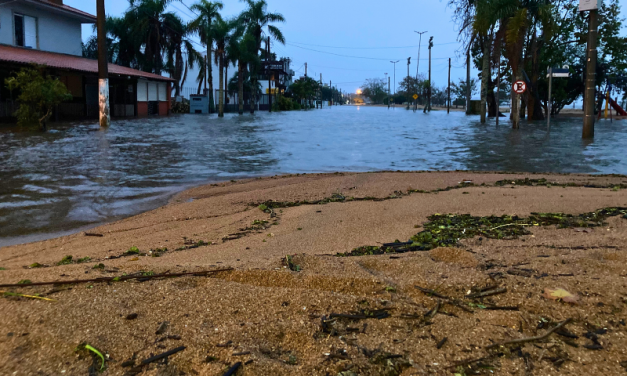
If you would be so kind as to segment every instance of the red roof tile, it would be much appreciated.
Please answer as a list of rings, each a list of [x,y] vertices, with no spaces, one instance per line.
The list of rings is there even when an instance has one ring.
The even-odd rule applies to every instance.
[[[92,19],[93,22],[96,22],[96,16],[90,14],[67,5],[63,4],[57,4],[53,2],[46,0],[35,0],[38,2],[45,3],[43,4],[47,5],[67,11],[81,16],[84,17]]]
[[[4,45],[0,45],[0,61],[22,64],[32,64],[45,65],[54,68],[73,71],[98,74],[98,64],[97,60],[88,59],[83,57],[36,50]],[[150,73],[144,72],[130,68],[113,64],[109,64],[109,74],[114,75],[138,77],[156,80],[167,81],[173,81],[173,79]]]

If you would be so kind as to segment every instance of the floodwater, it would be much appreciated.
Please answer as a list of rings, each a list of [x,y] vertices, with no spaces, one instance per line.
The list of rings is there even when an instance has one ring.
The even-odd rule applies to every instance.
[[[513,131],[505,118],[497,128],[492,118],[487,125],[480,124],[476,116],[468,117],[462,112],[433,111],[430,115],[398,108],[344,106],[319,110],[249,115],[228,114],[221,120],[215,115],[177,115],[169,117],[115,121],[109,129],[101,131],[96,123],[55,125],[48,133],[26,132],[13,128],[0,128],[0,246],[47,238],[149,210],[164,204],[172,194],[192,185],[240,178],[290,173],[393,170],[486,170],[532,172],[627,173],[627,155],[624,151],[624,143],[627,139],[627,121],[597,122],[595,141],[581,141],[581,118],[554,121],[548,133],[545,122],[523,123],[520,130]]]

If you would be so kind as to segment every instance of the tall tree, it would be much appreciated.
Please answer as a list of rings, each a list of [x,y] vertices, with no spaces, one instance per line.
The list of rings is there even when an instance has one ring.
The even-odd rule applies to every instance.
[[[205,65],[206,73],[203,74],[204,78],[209,80],[209,99],[211,112],[214,110],[214,98],[213,94],[214,90],[213,84],[212,63],[212,50],[214,42],[213,30],[215,22],[222,19],[219,11],[223,9],[223,5],[222,2],[216,1],[200,0],[199,2],[192,5],[190,9],[198,14],[197,18],[191,21],[190,25],[190,29],[198,33],[201,41],[206,47],[207,52]]]
[[[246,31],[254,37],[255,41],[255,51],[260,51],[263,37],[267,35],[282,44],[285,44],[285,39],[280,29],[270,23],[285,22],[284,17],[279,13],[272,13],[267,11],[267,4],[265,0],[240,0],[247,4],[247,7],[238,18],[239,22],[246,27]],[[252,74],[253,79],[257,81],[257,75],[261,69],[256,61],[251,64],[249,62],[249,68]],[[251,106],[251,113],[254,112],[254,107]],[[252,100],[256,103],[256,97]]]
[[[228,61],[226,56],[227,52],[227,46],[237,43],[237,39],[239,35],[238,31],[236,28],[237,20],[228,20],[219,19],[214,23],[212,32],[216,45],[215,62],[219,67],[219,98],[218,117],[224,117],[224,93],[225,81],[224,74]]]

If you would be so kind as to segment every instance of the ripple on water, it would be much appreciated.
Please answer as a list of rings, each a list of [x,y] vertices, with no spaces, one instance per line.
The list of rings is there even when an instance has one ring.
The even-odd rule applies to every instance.
[[[0,246],[19,241],[19,236],[37,233],[55,233],[138,213],[163,204],[172,193],[198,183],[286,173],[393,170],[453,170],[457,169],[538,172],[592,173],[627,173],[627,154],[622,152],[627,122],[598,122],[595,141],[586,143],[581,140],[581,119],[555,120],[549,133],[544,123],[523,123],[520,130],[512,130],[505,118],[497,128],[492,120],[486,125],[479,124],[478,117],[467,117],[461,112],[435,111],[428,115],[399,108],[335,107],[330,109],[282,113],[246,115],[227,114],[223,120],[214,116],[190,115],[115,121],[109,129],[101,130],[96,123],[58,124],[48,133],[20,132],[13,128],[0,129]]]

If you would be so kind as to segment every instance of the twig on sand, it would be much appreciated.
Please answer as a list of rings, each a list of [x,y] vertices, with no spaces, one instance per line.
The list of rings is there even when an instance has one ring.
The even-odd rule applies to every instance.
[[[163,353],[144,360],[143,360],[141,364],[143,365],[147,365],[154,362],[161,360],[186,349],[186,347],[184,346],[180,346],[180,347],[173,349]]]
[[[476,358],[459,361],[447,367],[446,368],[446,369],[455,368],[461,366],[463,366],[479,362],[490,358],[492,357],[488,356],[486,357]]]
[[[27,298],[36,299],[48,301],[56,301],[56,300],[49,298],[42,297],[38,296],[28,295],[10,292],[2,291],[0,291],[0,295],[1,294],[5,296],[22,297]]]
[[[477,298],[491,296],[499,294],[506,293],[507,292],[507,288],[496,288],[498,289],[490,290],[473,294],[467,295],[466,298],[472,299]]]
[[[531,337],[513,340],[503,342],[490,345],[485,348],[490,349],[502,346],[513,344],[520,344],[530,342],[540,341],[548,338],[551,334],[573,321],[574,319],[570,318],[564,321],[563,321],[553,328],[549,330],[542,336]]]
[[[445,300],[447,304],[449,304],[457,307],[465,311],[470,313],[474,313],[474,311],[464,305],[459,301],[442,294],[439,293],[434,290],[424,288],[415,285],[414,287],[418,289],[424,293],[428,295],[434,296],[441,299]]]
[[[148,280],[158,278],[164,278],[179,277],[191,275],[196,276],[201,276],[214,273],[233,270],[233,268],[226,268],[222,269],[192,272],[172,274],[167,273],[163,274],[158,274],[150,276],[138,275],[123,276],[80,280],[59,281],[47,282],[41,282],[18,284],[2,284],[0,287],[26,287],[33,286],[56,285],[78,284],[83,283],[93,283],[112,282],[116,282],[137,279]]]
[[[428,320],[434,318],[441,306],[441,302],[438,301],[435,307],[431,310],[426,313],[424,317]]]
[[[240,367],[242,366],[242,362],[238,362],[236,363],[226,371],[223,376],[230,376],[235,375],[235,374]]]

